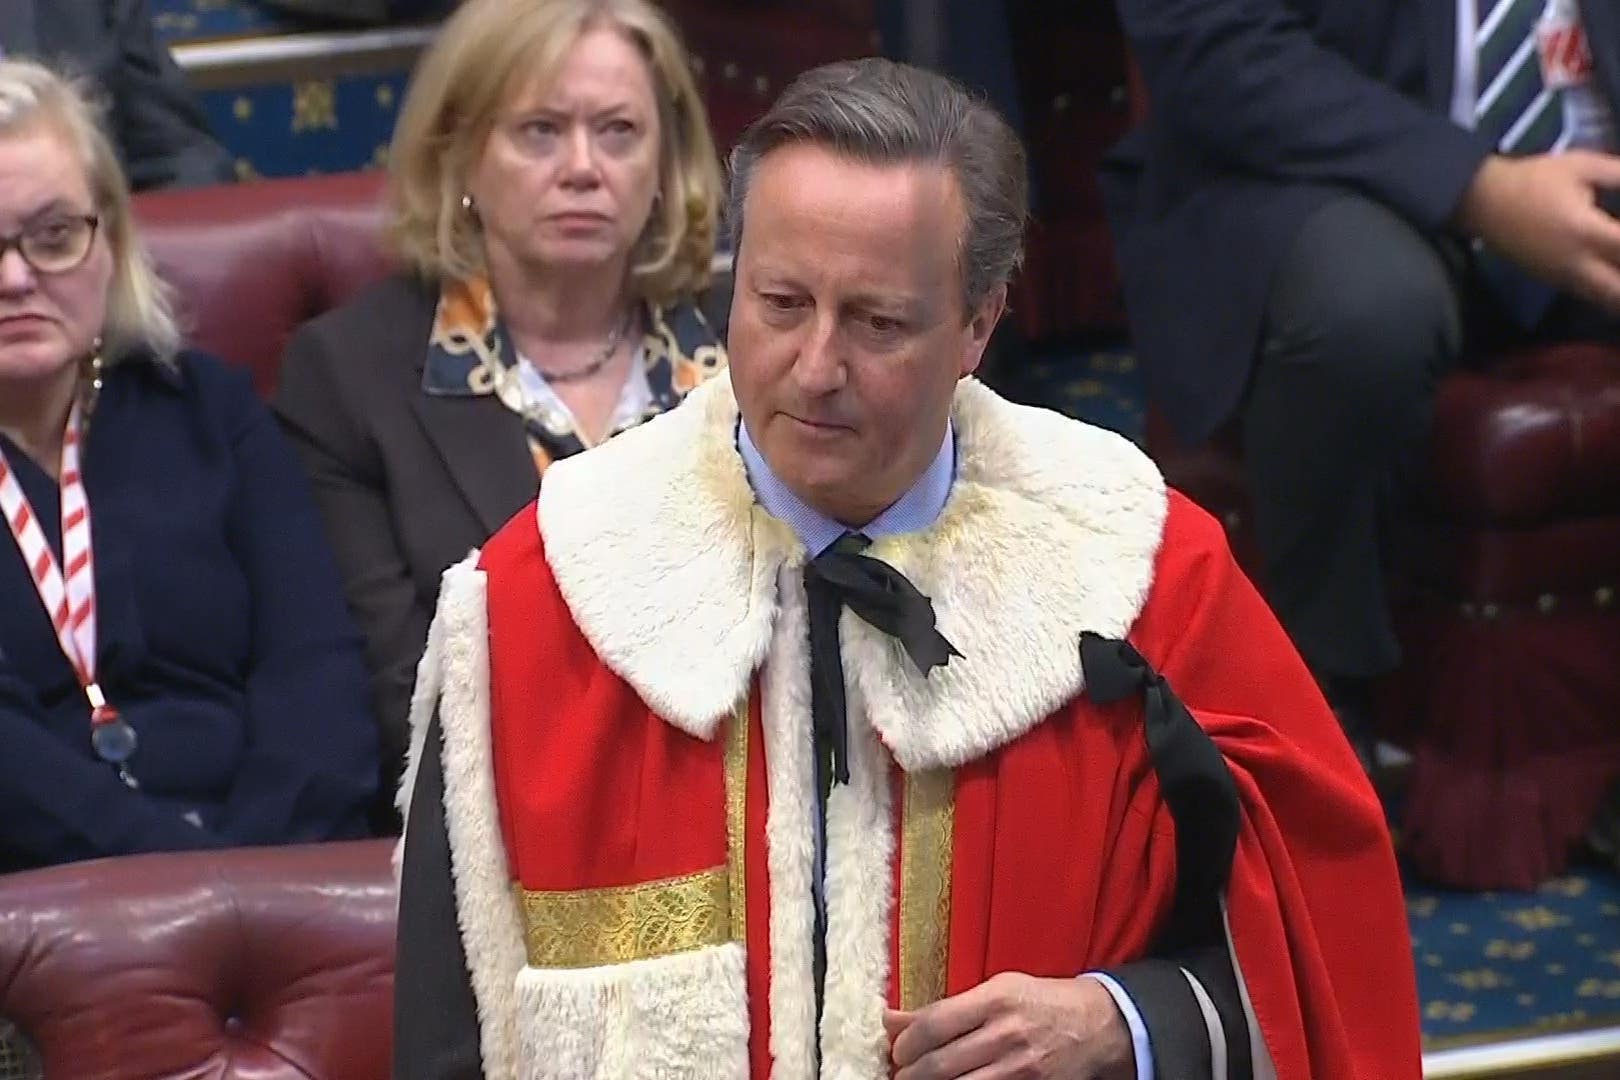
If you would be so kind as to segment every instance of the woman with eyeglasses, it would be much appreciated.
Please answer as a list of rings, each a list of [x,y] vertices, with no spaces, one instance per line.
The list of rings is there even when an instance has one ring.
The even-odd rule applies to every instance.
[[[7,530],[0,542],[0,871],[141,851],[279,843],[360,835],[377,774],[377,747],[361,650],[302,470],[244,374],[182,348],[169,300],[135,234],[126,182],[92,104],[81,89],[34,62],[0,61],[0,513]]]

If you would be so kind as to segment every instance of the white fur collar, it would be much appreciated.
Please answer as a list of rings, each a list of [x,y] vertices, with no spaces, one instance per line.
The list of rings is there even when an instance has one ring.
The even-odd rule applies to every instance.
[[[1083,629],[1117,637],[1127,634],[1147,598],[1167,507],[1164,483],[1153,463],[1127,440],[1055,413],[1011,404],[971,379],[955,395],[958,477],[941,518],[924,532],[881,540],[869,552],[902,570],[934,603],[941,630],[964,655],[924,680],[896,643],[847,612],[842,627],[846,676],[865,700],[873,724],[904,770],[959,765],[1017,738],[1082,689],[1077,637]],[[585,454],[556,463],[547,473],[538,504],[548,560],[576,622],[606,664],[629,682],[660,715],[697,737],[708,738],[741,697],[769,648],[778,605],[777,572],[801,564],[806,554],[789,529],[757,506],[734,443],[737,407],[728,379],[715,379],[692,393],[682,406]]]

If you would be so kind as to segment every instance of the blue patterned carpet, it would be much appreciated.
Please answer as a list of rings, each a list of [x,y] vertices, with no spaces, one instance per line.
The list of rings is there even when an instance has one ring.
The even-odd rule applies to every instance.
[[[1550,1032],[1620,1024],[1620,879],[1611,873],[1582,872],[1548,882],[1534,893],[1454,893],[1409,885],[1407,900],[1424,1014],[1425,1042],[1431,1049],[1480,1042],[1502,1035]]]
[[[301,28],[299,20],[271,11],[250,0],[149,0],[154,25],[161,38],[172,43],[224,39],[293,31]]]
[[[386,163],[387,149],[408,75],[404,72],[242,87],[198,94],[213,131],[236,158],[238,173],[243,178],[343,172],[379,166]]]

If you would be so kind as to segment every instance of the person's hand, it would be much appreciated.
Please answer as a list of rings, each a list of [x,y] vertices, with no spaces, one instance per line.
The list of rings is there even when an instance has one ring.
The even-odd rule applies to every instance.
[[[946,1080],[962,1076],[978,1080],[1133,1080],[1136,1072],[1130,1029],[1104,985],[1092,978],[1052,979],[1005,972],[970,990],[914,1012],[885,1011],[884,1026],[892,1042],[892,1058],[898,1069],[895,1080]]]
[[[1494,156],[1486,160],[1468,188],[1458,210],[1457,224],[1536,276],[1611,310],[1620,313],[1620,222],[1597,204],[1598,195],[1606,189],[1620,189],[1620,157],[1580,150],[1518,158]]]

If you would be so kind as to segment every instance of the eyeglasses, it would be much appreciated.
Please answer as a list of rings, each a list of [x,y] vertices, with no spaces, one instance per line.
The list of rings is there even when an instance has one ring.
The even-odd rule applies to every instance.
[[[99,215],[66,215],[44,219],[17,233],[0,237],[0,261],[11,249],[16,249],[24,261],[37,273],[47,275],[64,274],[79,267],[89,254],[99,222]]]

